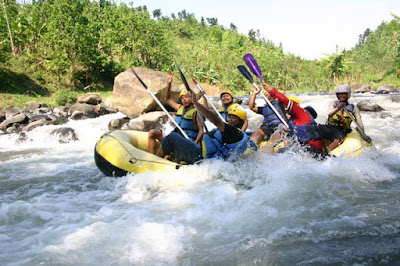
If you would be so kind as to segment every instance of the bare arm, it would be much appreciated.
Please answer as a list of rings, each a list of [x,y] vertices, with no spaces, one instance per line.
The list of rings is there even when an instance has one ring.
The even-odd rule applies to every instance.
[[[173,109],[178,110],[180,106],[181,105],[171,99],[171,88],[174,77],[174,73],[170,72],[168,72],[167,83],[167,88],[165,98],[165,100]]]
[[[195,141],[198,145],[199,144],[203,136],[204,132],[204,125],[202,119],[200,117],[201,114],[198,112],[196,112],[196,123],[199,130]]]
[[[191,94],[192,98],[192,101],[199,112],[201,113],[209,120],[220,130],[223,132],[224,132],[225,128],[225,123],[219,119],[219,118],[215,113],[198,102],[197,99],[196,95],[192,90]]]
[[[249,109],[257,113],[258,111],[258,107],[255,106],[255,100],[257,95],[260,91],[261,90],[256,90],[256,89],[254,90],[249,102]]]
[[[245,131],[247,129],[248,125],[248,121],[247,116],[244,121],[244,123],[241,129],[243,131]]]

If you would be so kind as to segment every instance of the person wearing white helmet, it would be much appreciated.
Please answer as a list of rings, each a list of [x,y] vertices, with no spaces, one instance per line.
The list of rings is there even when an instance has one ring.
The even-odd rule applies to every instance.
[[[204,135],[200,146],[184,138],[180,135],[174,132],[165,137],[162,141],[162,147],[164,154],[172,154],[179,161],[185,161],[190,164],[192,164],[204,158],[217,158],[226,159],[235,154],[241,154],[248,150],[257,150],[257,146],[255,143],[244,131],[240,130],[247,116],[245,111],[237,108],[233,109],[228,112],[227,123],[225,123],[211,110],[198,102],[196,94],[192,91],[192,100],[196,108],[211,122],[218,128],[211,133]]]
[[[171,87],[173,80],[174,74],[169,71],[167,79],[167,88],[165,98],[165,100],[173,109],[177,110],[175,119],[178,124],[183,130],[191,140],[199,144],[201,140],[204,133],[203,123],[201,119],[197,114],[197,110],[194,106],[188,91],[184,89],[180,92],[179,97],[181,104],[174,101],[171,97]],[[149,152],[155,154],[156,140],[160,141],[164,138],[162,130],[153,129],[149,131],[148,138],[148,146]],[[163,155],[160,149],[156,154],[162,157]],[[180,131],[176,129],[173,131],[180,133]]]
[[[335,90],[337,100],[332,102],[329,106],[328,117],[326,124],[329,130],[330,140],[331,142],[327,148],[328,152],[339,146],[344,139],[347,134],[351,131],[352,116],[354,116],[356,124],[360,127],[359,131],[364,132],[364,129],[361,117],[359,108],[354,105],[349,103],[348,101],[351,96],[351,87],[346,84],[337,86]],[[369,136],[362,134],[363,139],[368,142],[371,142],[371,138]]]

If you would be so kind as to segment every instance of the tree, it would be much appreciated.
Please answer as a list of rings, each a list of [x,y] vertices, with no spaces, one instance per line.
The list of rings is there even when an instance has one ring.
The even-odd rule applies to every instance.
[[[153,17],[157,19],[159,19],[162,15],[161,9],[155,9],[157,10],[153,10]]]
[[[230,25],[230,30],[233,31],[237,31],[237,27],[232,23]]]
[[[11,30],[10,23],[7,12],[7,6],[5,0],[2,0],[2,4],[4,15],[6,21],[8,34],[9,35],[11,50],[14,56],[16,53],[14,45],[13,35]]]
[[[208,18],[206,19],[210,26],[217,26],[218,24],[218,19],[216,18]]]

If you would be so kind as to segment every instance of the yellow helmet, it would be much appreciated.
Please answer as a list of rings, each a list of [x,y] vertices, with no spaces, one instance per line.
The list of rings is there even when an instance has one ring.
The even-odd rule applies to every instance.
[[[246,118],[246,112],[238,108],[235,108],[231,110],[227,113],[230,115],[234,115],[241,119],[241,120],[245,120]]]
[[[289,97],[288,98],[288,99],[294,101],[292,102],[296,102],[299,106],[300,105],[300,101],[297,97],[291,96]]]
[[[223,94],[228,94],[233,98],[234,97],[232,91],[230,90],[225,90],[221,92],[220,97],[221,98]]]
[[[180,92],[179,97],[180,97],[189,93],[187,89],[184,89]]]

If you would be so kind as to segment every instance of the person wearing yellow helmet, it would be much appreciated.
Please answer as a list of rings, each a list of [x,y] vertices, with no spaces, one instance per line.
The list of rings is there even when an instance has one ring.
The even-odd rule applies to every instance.
[[[243,131],[239,129],[247,118],[245,111],[240,109],[233,109],[229,111],[226,124],[211,110],[197,101],[196,93],[192,92],[192,100],[197,109],[211,122],[218,128],[211,133],[204,135],[201,145],[198,145],[185,139],[180,135],[173,132],[167,136],[162,141],[162,147],[164,154],[172,154],[180,161],[185,161],[191,164],[204,158],[218,158],[227,159],[233,154],[240,154],[249,149],[253,150],[257,150],[257,144]]]
[[[283,103],[286,111],[290,114],[289,125],[289,131],[292,137],[299,143],[304,146],[305,146],[306,150],[314,154],[316,158],[320,158],[326,156],[326,150],[322,139],[322,135],[317,124],[314,120],[317,114],[314,109],[309,108],[305,109],[298,104],[299,100],[293,97],[290,99],[275,89],[268,83],[264,83],[263,86],[266,91],[275,99],[277,99]]]
[[[363,123],[361,118],[360,111],[358,107],[347,102],[351,95],[351,87],[346,84],[342,84],[335,88],[337,100],[330,103],[328,113],[328,118],[325,126],[323,127],[326,135],[331,143],[328,145],[327,150],[330,151],[336,148],[341,144],[348,133],[351,132],[351,124],[354,118],[357,125],[357,130],[364,133]],[[371,138],[365,134],[361,134],[364,140],[371,143]]]
[[[181,104],[174,101],[171,97],[171,88],[174,76],[173,72],[169,72],[167,78],[167,87],[166,91],[165,100],[171,107],[177,111],[175,119],[178,124],[192,141],[200,144],[204,132],[202,119],[197,115],[197,111],[194,106],[188,91],[184,89],[180,92],[179,96]],[[163,138],[163,134],[162,130],[154,129],[149,131],[148,138],[148,144],[149,152],[155,154],[156,152],[155,148],[157,140],[161,141]],[[158,155],[163,156],[160,149],[157,153]],[[179,133],[181,132],[178,129],[173,130]]]
[[[259,114],[263,115],[264,120],[261,126],[255,130],[251,136],[255,141],[259,145],[263,141],[268,140],[274,132],[278,129],[279,125],[283,125],[282,121],[279,118],[268,104],[263,107],[259,107],[255,106],[256,96],[262,91],[255,89],[250,99],[249,104],[249,109]],[[280,113],[281,117],[285,117],[284,107],[283,103],[278,100],[274,99],[268,92],[264,92],[267,99],[278,112]]]
[[[227,121],[229,111],[234,109],[237,108],[241,109],[244,111],[243,107],[239,104],[234,102],[234,95],[231,90],[226,89],[220,93],[220,99],[222,104],[219,110],[219,112],[223,118]],[[241,130],[245,131],[248,127],[248,123],[247,116],[241,128]],[[207,108],[208,106],[207,102],[203,102]]]

